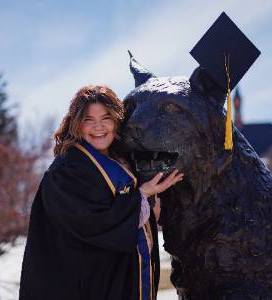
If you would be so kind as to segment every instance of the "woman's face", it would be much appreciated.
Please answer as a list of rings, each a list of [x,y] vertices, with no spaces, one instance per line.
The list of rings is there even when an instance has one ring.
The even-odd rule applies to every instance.
[[[81,124],[81,133],[82,137],[96,149],[104,154],[108,155],[108,150],[114,139],[116,135],[116,125],[114,120],[104,105],[99,103],[95,103],[89,105],[86,111],[86,114]]]

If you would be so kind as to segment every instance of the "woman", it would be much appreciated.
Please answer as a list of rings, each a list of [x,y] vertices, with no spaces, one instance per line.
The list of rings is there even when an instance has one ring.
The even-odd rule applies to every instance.
[[[137,187],[137,180],[127,168],[112,158],[115,152],[119,127],[124,115],[122,103],[110,88],[99,86],[89,86],[81,89],[72,100],[69,110],[55,136],[55,159],[43,178],[33,203],[30,220],[29,231],[22,268],[20,292],[20,300],[49,300],[144,299],[156,299],[154,284],[153,240],[148,220],[149,214],[148,197],[164,190],[183,178],[176,170],[159,184],[162,174],[158,174],[151,180]]]

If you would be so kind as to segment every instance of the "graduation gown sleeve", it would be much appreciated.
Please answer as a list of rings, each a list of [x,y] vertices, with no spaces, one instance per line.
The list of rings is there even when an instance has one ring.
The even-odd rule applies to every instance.
[[[89,162],[84,165],[75,163],[67,163],[58,165],[56,168],[52,168],[47,171],[42,182],[42,199],[46,214],[53,226],[59,226],[69,235],[81,242],[90,245],[103,248],[109,250],[125,252],[133,252],[136,246],[139,218],[141,198],[139,190],[132,190],[129,194],[125,194],[113,196],[101,175],[93,164]]]

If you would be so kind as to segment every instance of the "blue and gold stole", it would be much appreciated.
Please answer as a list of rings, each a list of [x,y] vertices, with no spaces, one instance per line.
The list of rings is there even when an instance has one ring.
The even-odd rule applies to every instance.
[[[118,193],[121,194],[129,193],[131,187],[136,187],[137,183],[136,177],[126,168],[117,161],[104,155],[88,143],[82,140],[81,144],[74,145],[85,154],[96,166],[105,179],[114,196]],[[154,300],[153,272],[151,262],[152,235],[149,222],[143,227],[138,229],[138,233],[137,246],[139,262],[139,300]]]

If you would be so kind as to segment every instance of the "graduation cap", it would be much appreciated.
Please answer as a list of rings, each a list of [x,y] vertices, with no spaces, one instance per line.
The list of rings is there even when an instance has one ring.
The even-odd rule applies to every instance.
[[[225,150],[232,150],[232,133],[231,110],[231,103],[230,92],[238,83],[260,54],[260,52],[227,15],[224,11],[217,19],[195,46],[190,52],[190,53],[211,78],[223,91],[227,93],[227,100],[228,98],[227,112],[225,144]]]

